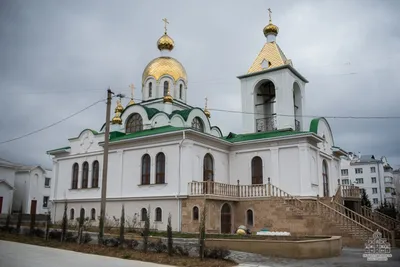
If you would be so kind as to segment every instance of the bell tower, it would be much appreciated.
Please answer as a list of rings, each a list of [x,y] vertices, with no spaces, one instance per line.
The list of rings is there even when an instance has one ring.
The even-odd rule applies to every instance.
[[[303,131],[303,120],[304,92],[305,84],[309,82],[294,68],[292,62],[284,54],[276,42],[279,29],[276,25],[272,24],[271,11],[269,8],[269,24],[263,28],[263,32],[266,38],[266,42],[246,74],[237,77],[241,80],[241,92],[243,119],[243,125],[245,133],[264,132],[293,129],[293,131]]]

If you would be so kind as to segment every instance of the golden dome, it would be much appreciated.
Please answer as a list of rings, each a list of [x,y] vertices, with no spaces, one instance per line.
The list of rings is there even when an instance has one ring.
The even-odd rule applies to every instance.
[[[120,117],[121,114],[124,109],[120,101],[121,100],[117,100],[117,105],[115,109],[115,114],[112,120],[112,124],[122,124],[122,121]]]
[[[157,58],[153,60],[148,64],[144,70],[142,77],[142,84],[144,85],[145,80],[150,76],[151,76],[158,81],[162,76],[167,75],[171,76],[175,81],[182,79],[186,82],[187,78],[187,75],[185,70],[181,63],[175,59],[171,57],[162,56]]]
[[[164,95],[163,102],[166,103],[172,103],[173,102],[173,98],[170,94],[168,90],[168,93],[165,97]]]
[[[211,115],[208,109],[206,108],[204,111],[205,115],[209,118],[211,117]]]
[[[134,105],[135,103],[133,99],[131,99],[127,106]]]
[[[122,124],[122,120],[119,116],[119,115],[116,114],[113,118],[112,120],[112,124],[120,124],[121,125]]]
[[[174,47],[174,42],[172,38],[170,37],[165,33],[162,37],[161,36],[157,42],[157,46],[160,51],[166,49],[172,51]]]
[[[279,31],[279,28],[270,21],[270,23],[266,26],[264,27],[263,31],[265,36],[269,35],[267,34],[272,34],[277,35]]]

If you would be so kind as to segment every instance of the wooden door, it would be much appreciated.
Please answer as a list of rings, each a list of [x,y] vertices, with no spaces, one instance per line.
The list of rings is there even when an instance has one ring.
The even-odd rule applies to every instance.
[[[37,200],[31,200],[31,207],[30,214],[36,214],[37,208]]]
[[[230,234],[231,232],[231,208],[229,204],[225,203],[222,208],[221,211],[221,233],[226,233]]]
[[[2,212],[3,198],[1,195],[0,198],[0,215]]]

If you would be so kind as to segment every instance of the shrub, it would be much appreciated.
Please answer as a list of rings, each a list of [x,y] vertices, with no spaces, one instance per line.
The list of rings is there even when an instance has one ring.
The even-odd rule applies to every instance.
[[[168,219],[167,229],[168,245],[168,252],[169,256],[172,256],[173,254],[173,240],[172,233],[171,218],[171,214],[169,214]]]
[[[134,249],[137,247],[138,247],[139,243],[137,240],[133,240],[129,243],[131,244],[131,248]]]
[[[143,250],[146,254],[147,253],[148,247],[148,239],[150,231],[150,206],[147,211],[147,213],[144,219],[145,219],[145,222],[143,232]]]
[[[33,230],[32,233],[33,235],[38,237],[40,238],[44,238],[46,234],[45,230],[44,230],[40,228],[37,228]]]
[[[228,249],[224,248],[205,248],[204,252],[204,256],[205,258],[218,259],[224,259],[230,255],[230,251]]]
[[[124,205],[122,205],[120,224],[120,237],[119,239],[121,244],[125,243],[124,242],[125,225],[125,214]]]
[[[189,256],[189,249],[181,247],[182,246],[175,246],[175,253],[181,256]]]
[[[164,244],[163,243],[160,239],[158,242],[154,244],[154,248],[155,252],[160,253],[165,252],[167,250],[167,246]]]
[[[119,246],[121,242],[120,241],[118,238],[104,238],[103,241],[103,245],[104,245],[108,247],[117,247]]]
[[[62,233],[61,231],[53,230],[49,232],[49,239],[56,240],[61,240]]]

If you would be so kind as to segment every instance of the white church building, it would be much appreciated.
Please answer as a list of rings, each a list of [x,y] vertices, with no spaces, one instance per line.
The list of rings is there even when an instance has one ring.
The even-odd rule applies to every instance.
[[[183,65],[169,54],[175,45],[173,39],[165,32],[156,43],[162,54],[148,63],[143,72],[141,90],[143,99],[139,104],[132,100],[124,107],[118,99],[110,131],[106,215],[119,217],[123,203],[128,217],[135,214],[141,218],[150,211],[152,227],[162,230],[166,229],[168,215],[171,214],[174,231],[192,231],[188,225],[199,218],[199,206],[190,200],[200,195],[213,195],[221,201],[221,212],[233,212],[234,206],[224,207],[223,200],[240,201],[246,197],[263,196],[267,182],[294,196],[331,196],[335,194],[340,173],[340,157],[346,153],[335,145],[332,132],[326,118],[314,118],[309,126],[303,123],[302,115],[308,80],[299,73],[277,44],[278,27],[270,22],[263,30],[266,41],[247,73],[240,76],[243,119],[243,131],[239,133],[222,133],[219,127],[213,124],[206,104],[204,108],[194,107],[187,103],[187,95],[191,93],[188,84],[188,76]],[[100,214],[101,181],[103,162],[104,126],[99,130],[85,129],[69,140],[66,147],[51,150],[46,153],[53,155],[53,220],[60,221],[63,215],[64,203],[68,201],[68,217],[73,219],[82,215],[97,221]],[[224,222],[220,221],[214,230],[221,232],[231,232],[240,220],[231,216]]]

